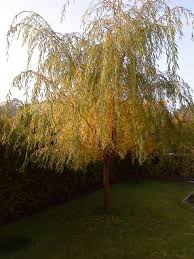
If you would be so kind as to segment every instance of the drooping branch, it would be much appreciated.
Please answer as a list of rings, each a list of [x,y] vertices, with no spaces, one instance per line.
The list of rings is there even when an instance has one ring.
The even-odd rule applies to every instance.
[[[20,14],[15,18],[8,34],[8,46],[12,37],[20,37],[28,48],[28,61],[29,69],[14,79],[14,85],[20,89],[25,89],[27,94],[36,106],[32,106],[29,123],[29,128],[21,127],[22,120],[17,118],[16,126],[27,136],[28,146],[38,147],[34,155],[45,161],[54,161],[58,165],[68,160],[77,168],[90,162],[103,158],[104,151],[115,152],[123,157],[130,151],[141,163],[151,152],[167,151],[170,143],[170,130],[173,131],[173,114],[178,106],[192,103],[190,87],[178,76],[178,55],[177,38],[183,36],[183,23],[185,19],[193,23],[194,16],[191,11],[178,7],[174,7],[165,0],[140,0],[136,1],[114,0],[95,0],[84,15],[81,34],[67,34],[63,35],[53,31],[49,24],[38,14],[25,12]],[[161,58],[165,58],[167,61],[166,72],[160,72],[157,65]],[[38,51],[38,58],[37,70],[33,71],[30,67],[34,56]],[[29,134],[36,126],[39,133]]]

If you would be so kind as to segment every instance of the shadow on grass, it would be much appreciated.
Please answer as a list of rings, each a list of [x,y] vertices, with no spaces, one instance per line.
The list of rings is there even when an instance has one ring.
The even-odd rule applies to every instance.
[[[32,244],[32,240],[28,238],[20,236],[0,236],[0,255],[4,253],[12,253],[23,249]]]
[[[110,208],[110,210],[106,211],[105,211],[103,207],[97,207],[93,209],[92,212],[94,215],[103,216],[120,216],[121,214],[120,209],[118,208]]]

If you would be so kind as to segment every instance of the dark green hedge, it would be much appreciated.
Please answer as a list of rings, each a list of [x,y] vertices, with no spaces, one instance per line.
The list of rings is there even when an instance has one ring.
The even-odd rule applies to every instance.
[[[17,160],[17,154],[13,154],[12,152],[5,152],[5,150],[1,153],[0,162],[0,224],[15,219],[28,215],[54,204],[58,204],[71,199],[86,192],[90,192],[102,187],[102,176],[103,166],[102,162],[91,164],[86,168],[76,172],[67,168],[64,169],[63,173],[58,173],[42,168],[38,168],[33,165],[29,165],[25,172],[20,173],[19,169],[21,165],[21,159]],[[135,172],[134,167],[130,161],[129,157],[124,160],[120,160],[115,158],[112,162],[110,177],[112,183],[116,182],[120,180],[125,180]]]
[[[41,210],[44,208],[54,204],[59,204],[85,192],[94,190],[102,185],[102,167],[100,164],[92,165],[88,166],[88,168],[82,171],[75,172],[67,169],[61,174],[39,168],[29,168],[27,172],[20,174],[17,168],[17,163],[14,163],[14,160],[2,159],[0,161],[0,224]]]
[[[83,170],[75,172],[67,168],[65,168],[63,173],[58,173],[41,168],[36,168],[35,165],[29,165],[25,173],[20,173],[19,169],[21,161],[17,160],[15,155],[11,154],[4,156],[1,155],[6,152],[0,152],[0,224],[28,215],[54,204],[58,204],[71,199],[77,196],[87,192],[93,191],[102,186],[102,173],[103,167],[102,163],[91,164]],[[111,182],[116,182],[121,180],[125,181],[132,180],[136,182],[143,178],[152,176],[161,178],[176,177],[184,176],[189,177],[194,177],[194,162],[192,165],[191,161],[193,161],[191,157],[175,157],[165,156],[159,158],[155,157],[146,162],[142,167],[138,166],[138,163],[132,163],[130,155],[123,160],[115,158],[112,162],[110,179],[111,177]]]
[[[186,179],[185,180],[194,178],[194,155],[192,154],[170,154],[160,157],[154,157],[150,160],[145,162],[144,166],[146,173],[147,176],[162,178],[182,179]]]

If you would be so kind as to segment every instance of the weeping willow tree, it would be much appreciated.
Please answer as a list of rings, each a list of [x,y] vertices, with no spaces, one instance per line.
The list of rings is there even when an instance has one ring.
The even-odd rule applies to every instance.
[[[13,86],[24,90],[30,104],[24,107],[11,122],[11,129],[4,139],[9,139],[14,133],[17,137],[15,143],[18,148],[25,142],[27,146],[26,158],[56,169],[61,171],[65,162],[76,169],[81,168],[94,161],[100,160],[104,162],[103,176],[104,190],[104,208],[109,210],[109,172],[111,160],[114,156],[124,158],[128,152],[141,163],[152,153],[166,152],[173,141],[177,141],[174,134],[175,122],[173,115],[177,106],[192,104],[190,88],[177,74],[178,66],[178,54],[177,39],[183,37],[183,23],[193,23],[194,17],[192,12],[181,7],[173,6],[164,0],[127,0],[101,0],[93,1],[83,17],[82,33],[57,34],[41,16],[33,12],[21,12],[14,19],[7,36],[9,47],[13,38],[20,38],[28,49],[28,61],[27,70],[16,76],[13,82]],[[161,59],[166,60],[166,67],[164,72],[160,71],[158,64]],[[33,71],[31,64],[37,59],[37,68]]]

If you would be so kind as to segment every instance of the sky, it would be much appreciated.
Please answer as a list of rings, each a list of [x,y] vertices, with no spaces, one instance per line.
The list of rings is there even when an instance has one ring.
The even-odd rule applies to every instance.
[[[89,6],[90,0],[79,0],[73,5],[71,5],[67,13],[65,20],[61,24],[61,11],[64,1],[65,0],[6,0],[1,4],[0,15],[1,19],[0,30],[0,74],[1,72],[0,81],[0,102],[4,101],[9,90],[13,79],[16,75],[25,70],[27,57],[26,50],[19,42],[15,42],[12,47],[9,54],[9,58],[7,61],[6,52],[6,34],[9,29],[11,23],[14,16],[21,11],[34,11],[40,14],[51,26],[54,30],[62,33],[76,31],[80,31],[80,25],[81,17],[85,9]],[[191,41],[191,37],[187,29],[185,29],[185,36],[179,45],[179,61],[180,69],[179,74],[185,81],[189,83],[194,91],[194,41]],[[192,10],[194,12],[194,0],[172,0],[173,3],[180,5]],[[16,90],[12,91],[12,98],[22,99],[21,93]]]

